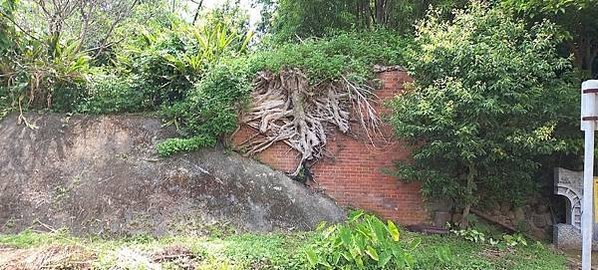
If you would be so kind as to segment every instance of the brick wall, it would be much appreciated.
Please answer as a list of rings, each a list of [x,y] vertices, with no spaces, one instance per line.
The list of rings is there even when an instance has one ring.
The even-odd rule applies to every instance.
[[[399,141],[392,139],[392,130],[387,126],[382,128],[385,139],[379,138],[375,140],[375,147],[367,141],[339,133],[329,136],[326,150],[332,157],[321,160],[312,167],[315,182],[314,186],[321,189],[340,204],[374,212],[386,218],[392,219],[406,225],[422,223],[429,219],[421,199],[418,185],[403,183],[397,179],[386,174],[384,169],[391,169],[395,161],[408,158],[409,150],[402,145]],[[287,172],[295,170],[300,158],[297,152],[283,143],[277,143],[254,158],[276,169]],[[383,100],[388,100],[402,90],[404,82],[410,81],[409,75],[402,71],[386,71],[378,74],[383,86],[375,93]],[[247,138],[255,134],[254,130],[243,126],[233,137],[233,143],[238,145]],[[353,130],[360,130],[357,126]],[[378,111],[383,110],[378,106]]]

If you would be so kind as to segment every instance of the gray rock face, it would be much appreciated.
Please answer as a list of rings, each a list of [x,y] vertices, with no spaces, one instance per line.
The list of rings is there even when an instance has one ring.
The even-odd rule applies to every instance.
[[[179,234],[201,234],[211,229],[213,224],[229,224],[241,230],[264,231],[312,228],[322,221],[338,222],[344,219],[346,213],[327,197],[310,191],[300,184],[266,166],[223,149],[208,149],[167,159],[157,158],[154,147],[158,141],[175,134],[171,131],[161,128],[160,120],[141,116],[112,116],[100,117],[30,114],[26,118],[39,128],[33,129],[17,124],[16,115],[9,116],[0,122],[0,233],[17,232],[32,226],[66,227],[76,234],[96,234],[121,235],[141,233],[156,235]]]

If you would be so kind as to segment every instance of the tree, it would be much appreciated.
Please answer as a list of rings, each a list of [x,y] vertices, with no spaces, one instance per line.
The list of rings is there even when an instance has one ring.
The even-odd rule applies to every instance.
[[[598,18],[598,10],[596,7],[598,1],[594,0],[578,0],[574,1],[566,0],[535,0],[531,1],[527,0],[501,0],[502,6],[515,12],[525,17],[532,22],[539,22],[547,18],[563,28],[569,36],[565,43],[569,53],[573,53],[575,61],[575,66],[589,73],[595,60],[598,55]],[[598,70],[594,70],[595,77]]]
[[[423,16],[430,5],[446,8],[450,8],[462,5],[466,1],[460,0],[428,0],[424,1],[406,0],[335,0],[328,1],[316,0],[280,0],[276,4],[270,0],[256,0],[264,5],[262,16],[266,21],[262,22],[261,27],[266,28],[270,27],[272,32],[280,39],[285,40],[315,36],[322,36],[332,31],[339,30],[359,30],[370,29],[374,27],[384,27],[396,30],[403,33],[410,32],[415,21]]]
[[[392,104],[393,111],[391,120],[398,136],[413,145],[412,161],[398,164],[398,174],[402,179],[421,182],[423,194],[430,198],[453,199],[463,210],[466,217],[472,206],[482,198],[520,202],[538,186],[534,178],[540,167],[542,159],[553,154],[577,149],[566,139],[566,130],[573,130],[570,125],[577,122],[577,84],[570,84],[566,75],[571,69],[570,61],[559,56],[556,48],[561,41],[554,24],[548,22],[536,23],[529,29],[524,21],[515,19],[500,9],[474,2],[468,8],[454,12],[454,20],[446,21],[436,12],[431,12],[417,25],[416,48],[408,56],[409,69],[415,81],[411,89],[396,97]]]
[[[1,0],[0,3],[0,53],[5,52],[12,44],[13,40],[10,36],[14,36],[14,29],[13,24],[14,18],[13,14],[15,7],[15,0]]]
[[[115,28],[129,16],[133,8],[138,4],[140,0],[65,0],[48,1],[44,0],[23,0],[19,5],[12,22],[19,30],[31,38],[44,42],[50,56],[56,54],[59,43],[75,39],[78,43],[77,50],[92,50],[101,53],[107,46]]]

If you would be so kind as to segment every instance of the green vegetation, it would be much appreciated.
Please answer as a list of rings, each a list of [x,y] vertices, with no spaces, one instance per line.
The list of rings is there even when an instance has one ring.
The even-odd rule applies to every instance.
[[[399,245],[400,234],[399,230],[393,222],[389,220],[387,224],[375,217],[359,211],[351,213],[347,224],[335,225],[326,228],[319,229],[321,236],[313,247],[305,251],[310,267],[328,269],[405,269],[412,268],[415,262],[411,253],[417,248],[418,243],[409,243],[409,248]]]
[[[180,136],[158,144],[157,151],[163,157],[213,146],[225,141],[247,114],[263,122],[253,125],[268,138],[247,147],[250,154],[283,140],[301,153],[302,162],[314,162],[323,156],[327,133],[333,128],[348,133],[354,123],[376,131],[380,123],[374,114],[375,65],[403,65],[416,81],[390,104],[389,119],[399,137],[413,145],[412,162],[398,165],[397,174],[404,180],[422,182],[422,193],[429,198],[453,200],[465,219],[471,207],[481,205],[481,199],[519,204],[542,186],[542,175],[556,165],[578,166],[577,120],[579,79],[597,75],[598,38],[595,0],[574,1],[568,0],[534,1],[512,0],[476,1],[454,0],[415,1],[407,0],[326,0],[256,0],[263,5],[262,20],[256,36],[249,28],[247,13],[231,1],[210,12],[198,7],[192,22],[167,0],[96,0],[82,1],[0,0],[0,118],[13,111],[21,113],[19,121],[28,124],[22,112],[32,110],[95,114],[150,112],[176,128]],[[262,264],[275,269],[335,268],[490,269],[563,269],[563,257],[535,244],[524,245],[520,237],[490,237],[477,231],[463,230],[445,238],[403,234],[398,242],[393,223],[383,223],[371,216],[359,216],[345,224],[308,234],[231,236],[224,239],[200,239],[186,238],[119,241],[75,239],[60,235],[21,234],[14,241],[67,238],[111,253],[122,245],[140,248],[178,243],[189,246],[202,263],[214,263],[223,268],[247,268]],[[251,104],[257,94],[262,104]],[[100,259],[100,264],[114,260]]]
[[[542,165],[549,157],[574,153],[580,149],[574,132],[579,109],[578,94],[575,90],[579,84],[571,75],[572,70],[569,60],[558,55],[556,48],[560,41],[554,24],[546,22],[527,27],[524,21],[514,19],[500,9],[490,9],[485,5],[477,3],[462,11],[455,12],[455,18],[450,22],[443,21],[434,11],[418,25],[416,45],[409,55],[409,65],[415,81],[411,88],[392,102],[393,113],[391,120],[398,136],[411,142],[414,147],[413,162],[400,164],[398,173],[402,178],[421,182],[423,195],[433,198],[448,198],[460,203],[466,217],[471,206],[481,199],[521,203],[532,193],[538,190],[536,178]]]
[[[396,32],[383,29],[378,29],[373,31],[347,32],[338,32],[328,37],[309,39],[299,43],[284,43],[280,45],[273,45],[272,48],[256,52],[249,60],[253,74],[259,71],[270,71],[276,73],[286,68],[296,68],[304,71],[312,82],[318,82],[326,80],[336,80],[345,75],[349,75],[366,79],[371,79],[373,74],[373,66],[377,64],[382,65],[398,65],[402,63],[404,53],[409,43],[409,39],[403,37]]]
[[[183,136],[195,138],[183,144],[181,140],[167,141],[158,147],[160,154],[166,156],[181,151],[195,150],[199,147],[213,146],[216,140],[225,134],[229,134],[236,129],[238,113],[247,100],[249,95],[251,83],[242,65],[227,65],[221,64],[213,67],[197,85],[194,89],[187,94],[185,99],[170,106],[164,106],[162,110],[163,118],[175,125]],[[172,147],[176,145],[183,145],[187,147]],[[166,145],[170,145],[168,152]]]
[[[271,0],[258,0],[264,4],[263,20],[261,26],[271,32],[275,40],[293,40],[314,36],[321,37],[335,31],[360,31],[381,28],[392,29],[400,33],[411,33],[413,22],[424,17],[427,8],[431,5],[448,9],[461,6],[467,2],[462,0],[442,0],[420,1],[407,0],[399,1],[375,0],[334,0],[328,1],[306,0],[284,0],[276,1],[277,7],[273,12],[271,8],[275,2]]]
[[[430,236],[411,233],[397,228],[390,222],[386,223],[362,212],[355,212],[346,225],[323,226],[318,232],[258,234],[228,234],[217,237],[210,236],[200,237],[183,236],[156,238],[145,236],[128,237],[116,240],[97,238],[80,238],[71,236],[65,229],[47,233],[25,231],[17,235],[0,235],[0,245],[5,248],[0,252],[2,259],[14,264],[22,262],[29,256],[44,255],[47,262],[52,262],[54,267],[72,268],[76,263],[87,262],[95,269],[111,269],[115,267],[127,269],[148,269],[159,266],[169,269],[184,269],[189,266],[195,269],[366,269],[534,269],[567,269],[565,255],[537,242],[533,244],[520,244],[522,240],[513,245],[506,240],[502,243],[476,242],[455,234]],[[517,237],[505,235],[505,239]]]

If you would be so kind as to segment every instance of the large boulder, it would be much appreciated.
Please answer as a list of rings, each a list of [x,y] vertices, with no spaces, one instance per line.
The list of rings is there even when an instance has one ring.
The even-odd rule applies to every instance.
[[[156,143],[175,133],[171,130],[162,128],[159,120],[151,117],[128,115],[95,117],[52,114],[29,114],[25,117],[35,128],[19,124],[15,115],[8,116],[0,122],[0,233],[17,232],[29,227],[68,228],[75,234],[93,234],[124,235],[141,233],[156,235],[204,233],[215,226],[230,225],[240,230],[259,231],[310,229],[323,220],[334,222],[342,220],[346,214],[332,200],[305,187],[268,167],[224,149],[209,149],[165,159],[158,158],[155,151]]]

